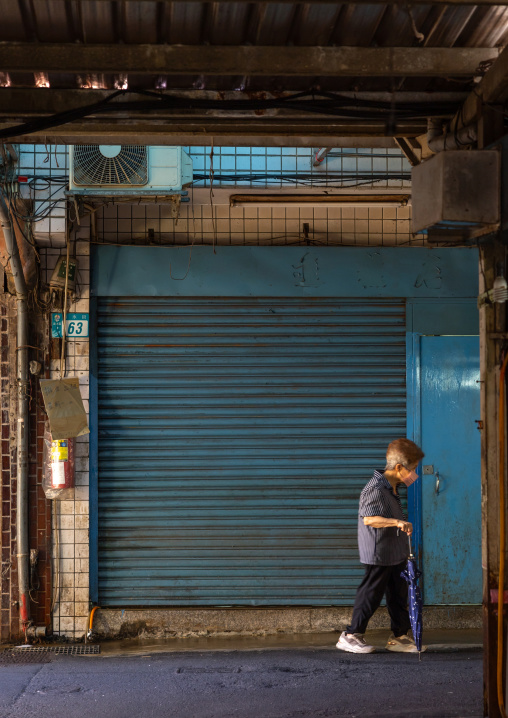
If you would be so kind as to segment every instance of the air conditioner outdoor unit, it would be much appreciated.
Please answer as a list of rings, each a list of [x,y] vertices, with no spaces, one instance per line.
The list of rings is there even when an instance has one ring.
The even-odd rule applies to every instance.
[[[165,146],[113,145],[75,145],[70,147],[70,166],[69,189],[71,194],[109,196],[144,195],[157,196],[181,194],[184,187],[193,181],[192,159],[179,147]]]

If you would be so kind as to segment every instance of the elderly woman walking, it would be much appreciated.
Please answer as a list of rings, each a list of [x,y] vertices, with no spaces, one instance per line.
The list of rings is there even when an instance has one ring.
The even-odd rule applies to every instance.
[[[410,439],[402,438],[390,442],[386,454],[386,467],[383,471],[375,470],[372,478],[364,488],[360,496],[358,526],[358,542],[361,563],[365,564],[365,574],[356,594],[351,625],[342,633],[335,647],[341,650],[354,653],[372,653],[375,647],[367,644],[364,638],[368,623],[384,596],[391,621],[392,634],[386,646],[388,650],[402,652],[417,652],[414,640],[408,635],[410,624],[407,606],[408,598],[408,585],[400,573],[405,569],[409,552],[407,536],[412,534],[412,525],[404,516],[397,488],[399,484],[411,485],[419,477],[415,470],[425,453]]]

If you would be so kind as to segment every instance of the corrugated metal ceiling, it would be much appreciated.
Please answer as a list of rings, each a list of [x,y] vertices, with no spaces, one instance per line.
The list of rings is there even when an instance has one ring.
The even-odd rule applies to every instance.
[[[172,2],[131,1],[127,2],[40,0],[34,3],[26,0],[1,0],[0,5],[1,24],[0,35],[2,41],[113,43],[161,43],[234,45],[247,43],[261,45],[287,45],[411,46],[418,44],[412,25],[411,13],[417,30],[425,36],[424,45],[435,47],[491,47],[505,44],[508,34],[508,7],[448,6],[426,4],[412,7],[411,12],[403,5],[356,5],[352,3],[320,3]]]
[[[107,135],[151,145],[166,141],[192,145],[195,137],[212,137],[229,145],[258,136],[263,144],[278,144],[282,136],[298,137],[305,146],[332,145],[340,139],[396,136],[412,138],[424,133],[428,116],[452,117],[508,40],[508,7],[469,0],[418,4],[370,2],[272,2],[225,0],[218,2],[134,0],[0,0],[0,133],[33,141],[77,142],[102,141]],[[308,93],[303,107],[279,105],[292,92]],[[148,90],[169,91],[156,96],[112,97],[112,89],[138,93]],[[70,113],[65,124],[48,121],[62,112]],[[335,103],[332,109],[318,107],[316,97]],[[343,98],[328,98],[327,92],[343,93]],[[96,114],[96,105],[113,100],[112,105],[101,106]],[[242,109],[239,100],[256,104]],[[409,115],[403,103],[412,103]],[[339,53],[329,48],[345,48]]]
[[[502,47],[508,40],[508,7],[451,6],[426,4],[413,6],[399,5],[330,3],[158,2],[148,0],[121,2],[78,0],[72,2],[60,0],[0,0],[0,41],[11,42],[113,44],[146,44],[297,46],[417,47]],[[248,80],[245,84],[249,89],[300,89],[317,84],[330,89],[390,89],[390,79],[363,79],[359,86],[353,85],[350,78],[304,78],[285,79],[283,87],[264,78]],[[237,90],[238,77],[207,78],[205,84],[190,76],[172,76],[166,88]],[[414,78],[407,80],[404,86],[406,90],[460,89],[449,79]],[[84,79],[71,74],[53,72],[49,79],[51,87],[72,88],[83,86]],[[154,88],[160,81],[156,76],[128,78],[129,88]],[[36,85],[31,73],[16,73],[10,77],[11,86],[29,87]],[[100,77],[95,84],[106,89],[115,87],[115,77]]]

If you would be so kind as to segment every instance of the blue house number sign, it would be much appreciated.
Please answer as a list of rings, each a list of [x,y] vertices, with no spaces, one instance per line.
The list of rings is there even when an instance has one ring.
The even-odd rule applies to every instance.
[[[89,313],[66,313],[66,330],[65,334],[68,339],[73,339],[89,338]],[[62,338],[62,329],[63,313],[55,312],[52,315],[52,338]]]

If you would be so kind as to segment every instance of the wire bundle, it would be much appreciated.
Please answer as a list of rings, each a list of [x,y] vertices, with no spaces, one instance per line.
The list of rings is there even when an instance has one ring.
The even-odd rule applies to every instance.
[[[87,117],[104,113],[129,112],[150,112],[162,110],[199,111],[214,110],[234,112],[263,112],[278,109],[363,121],[379,120],[394,123],[406,120],[425,119],[429,117],[450,117],[456,112],[456,104],[449,102],[408,103],[404,102],[399,103],[348,97],[340,94],[322,91],[306,91],[269,99],[226,99],[196,98],[143,90],[136,91],[136,95],[141,95],[147,98],[143,100],[116,100],[127,95],[127,90],[118,90],[99,102],[58,113],[48,117],[41,117],[0,131],[0,140],[33,133],[60,126]]]
[[[354,172],[328,172],[324,174],[297,172],[293,173],[281,172],[259,172],[253,171],[241,173],[228,173],[214,172],[214,186],[222,184],[257,183],[267,185],[271,183],[310,186],[325,186],[331,189],[347,186],[351,187],[385,181],[411,181],[411,172],[368,172],[364,173]],[[194,173],[194,183],[206,182],[209,178],[208,174]]]

